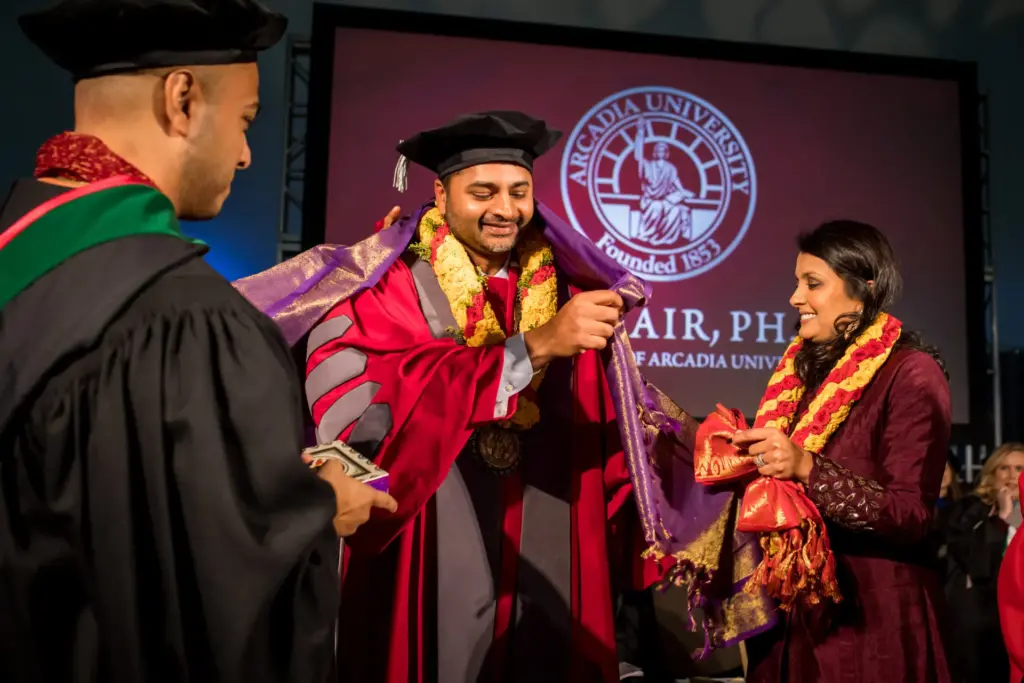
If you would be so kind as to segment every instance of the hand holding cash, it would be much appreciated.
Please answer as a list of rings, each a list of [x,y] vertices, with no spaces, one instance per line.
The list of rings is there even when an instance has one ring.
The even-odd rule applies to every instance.
[[[372,508],[378,508],[393,512],[397,511],[397,501],[387,493],[387,474],[341,441],[326,445],[304,450],[302,454],[303,460],[334,488],[337,504],[337,513],[334,519],[335,530],[340,537],[350,536],[369,519]]]

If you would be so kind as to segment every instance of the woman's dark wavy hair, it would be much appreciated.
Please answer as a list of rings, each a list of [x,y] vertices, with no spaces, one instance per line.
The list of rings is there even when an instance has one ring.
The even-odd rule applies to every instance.
[[[875,226],[850,220],[838,220],[825,223],[797,238],[798,251],[820,258],[842,279],[848,296],[863,303],[863,312],[840,315],[835,322],[836,337],[832,341],[821,343],[805,341],[795,359],[795,369],[798,376],[809,389],[817,389],[848,348],[881,312],[885,312],[898,300],[902,287],[902,280],[895,255],[886,237]],[[946,374],[945,365],[936,348],[925,344],[917,333],[903,329],[897,347],[918,349],[932,355]]]

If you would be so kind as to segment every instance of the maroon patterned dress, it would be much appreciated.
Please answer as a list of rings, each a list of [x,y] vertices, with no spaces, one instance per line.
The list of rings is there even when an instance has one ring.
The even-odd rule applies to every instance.
[[[776,628],[747,642],[749,660],[748,683],[945,683],[951,681],[944,648],[945,608],[941,579],[932,566],[927,536],[946,460],[951,424],[949,386],[937,363],[924,352],[897,347],[814,463],[807,492],[825,518],[835,557],[842,602],[795,608]]]

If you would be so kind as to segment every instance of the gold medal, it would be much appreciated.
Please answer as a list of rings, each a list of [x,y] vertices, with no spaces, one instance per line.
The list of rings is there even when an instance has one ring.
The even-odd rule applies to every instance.
[[[494,426],[488,426],[476,430],[474,437],[476,451],[486,465],[501,474],[511,473],[518,465],[520,458],[520,445],[518,435],[510,429]]]

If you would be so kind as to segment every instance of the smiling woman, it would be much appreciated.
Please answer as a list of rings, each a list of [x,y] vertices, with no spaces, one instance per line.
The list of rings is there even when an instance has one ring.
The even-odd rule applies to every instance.
[[[873,323],[879,314],[889,309],[898,299],[902,289],[902,281],[894,252],[883,234],[873,226],[855,221],[842,220],[825,223],[797,239],[798,253],[795,276],[798,282],[789,303],[801,313],[798,333],[805,341],[795,360],[797,374],[808,386],[817,387],[851,344]],[[898,343],[901,347],[918,349],[929,354],[943,367],[942,361],[936,349],[924,344],[916,333],[903,330]]]
[[[767,525],[761,532],[765,558],[753,579],[782,601],[783,617],[778,627],[749,641],[749,682],[790,681],[868,682],[893,680],[947,683],[950,679],[936,605],[943,601],[938,575],[929,570],[926,537],[944,469],[951,422],[949,386],[936,353],[887,312],[900,293],[901,279],[892,249],[882,233],[868,224],[836,220],[798,238],[797,286],[789,302],[800,312],[799,335],[786,351],[768,386],[753,428],[733,434],[732,443],[751,456],[762,478],[748,487],[740,514],[742,528],[761,500],[751,492],[774,479],[793,481],[813,507],[790,526]],[[783,541],[823,518],[821,565],[787,554]],[[780,517],[781,508],[767,501],[771,516]]]

